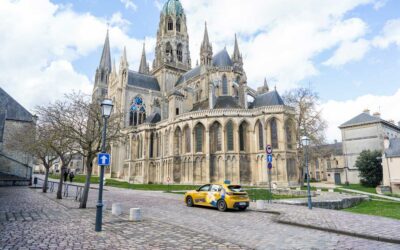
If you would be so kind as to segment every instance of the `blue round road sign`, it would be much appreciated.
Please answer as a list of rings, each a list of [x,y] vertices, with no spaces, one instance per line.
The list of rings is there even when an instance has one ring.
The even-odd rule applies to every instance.
[[[268,169],[272,169],[272,163],[268,163],[268,167],[267,165]]]

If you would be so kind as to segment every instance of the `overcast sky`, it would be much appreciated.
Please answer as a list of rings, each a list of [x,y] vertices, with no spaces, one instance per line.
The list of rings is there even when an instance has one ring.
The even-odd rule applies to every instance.
[[[190,48],[193,67],[199,57],[199,50],[204,28],[204,22],[207,21],[210,38],[215,53],[226,46],[229,52],[233,51],[234,34],[237,33],[249,84],[253,89],[261,85],[265,76],[272,87],[276,86],[281,94],[293,87],[310,85],[319,92],[324,116],[329,124],[327,135],[329,140],[341,140],[338,126],[368,107],[372,112],[381,111],[383,118],[400,121],[400,1],[395,0],[187,0],[181,0],[187,16],[190,40]],[[160,10],[165,0],[156,0],[0,0],[0,86],[30,110],[36,105],[52,101],[73,90],[80,90],[91,94],[95,70],[99,62],[106,31],[109,24],[112,55],[118,65],[122,49],[126,45],[131,69],[137,70],[143,41],[146,41],[147,56],[150,61],[154,58],[155,37],[158,26]]]

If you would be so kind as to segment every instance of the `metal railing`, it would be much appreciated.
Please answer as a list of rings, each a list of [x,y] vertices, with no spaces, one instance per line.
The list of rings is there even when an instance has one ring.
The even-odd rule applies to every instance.
[[[75,193],[74,195],[75,201],[79,201],[80,202],[82,197],[84,186],[68,183],[63,183],[63,197],[70,197],[70,192],[75,191]],[[50,192],[54,192],[56,188],[57,186],[58,188],[59,183],[55,181],[48,180],[48,184],[47,188]],[[44,179],[38,178],[42,183],[43,181],[42,188],[44,184]],[[71,194],[72,195],[71,197],[73,197],[73,195]],[[72,190],[69,189],[71,188]]]

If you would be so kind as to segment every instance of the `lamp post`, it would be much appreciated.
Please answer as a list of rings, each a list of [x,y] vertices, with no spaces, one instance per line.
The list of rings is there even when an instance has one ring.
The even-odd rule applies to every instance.
[[[103,189],[104,169],[104,165],[101,165],[100,168],[99,188],[98,201],[96,207],[96,218],[95,231],[97,232],[101,232],[102,230],[102,218],[103,202],[102,198],[103,194]],[[102,141],[102,153],[106,153],[106,139],[107,121],[110,116],[112,111],[113,105],[112,101],[108,99],[105,99],[101,104],[102,114],[103,120]]]
[[[310,178],[309,173],[308,152],[308,148],[310,143],[310,139],[306,136],[301,137],[302,145],[303,145],[305,149],[305,162],[306,166],[307,184],[307,188],[308,204],[308,208],[311,209],[312,209],[312,204],[310,188]]]

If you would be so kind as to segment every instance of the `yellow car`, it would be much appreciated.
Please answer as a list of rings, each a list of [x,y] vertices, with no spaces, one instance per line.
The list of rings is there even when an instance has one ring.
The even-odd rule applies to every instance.
[[[246,210],[249,205],[250,200],[248,194],[242,189],[240,185],[231,185],[228,181],[223,184],[207,184],[202,186],[196,190],[185,192],[185,202],[188,207],[192,207],[196,205],[202,206],[215,207],[220,211],[225,211],[228,209],[236,209],[242,211]]]

